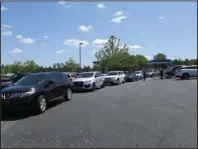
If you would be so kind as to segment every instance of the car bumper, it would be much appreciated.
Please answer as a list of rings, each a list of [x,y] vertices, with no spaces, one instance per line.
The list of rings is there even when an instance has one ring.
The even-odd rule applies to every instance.
[[[88,90],[92,89],[92,84],[87,84],[80,87],[74,86],[73,85],[73,90]]]
[[[181,73],[177,73],[176,72],[175,77],[180,78],[182,77],[182,74]]]
[[[117,80],[109,79],[111,80],[104,80],[104,83],[107,84],[116,84],[117,82]]]
[[[125,81],[129,82],[135,80],[135,78],[125,78]]]
[[[33,104],[32,100],[33,101],[30,97],[26,97],[24,98],[14,98],[9,100],[5,100],[1,99],[0,104],[1,102],[2,109],[18,110],[28,110],[34,107]]]

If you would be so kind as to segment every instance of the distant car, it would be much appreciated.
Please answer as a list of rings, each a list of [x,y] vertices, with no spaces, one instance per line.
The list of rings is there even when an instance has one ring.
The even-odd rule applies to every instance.
[[[146,73],[146,77],[151,77],[151,78],[155,76],[156,73],[155,70],[148,70]]]
[[[164,72],[164,76],[167,76],[167,78],[173,78],[171,77],[175,76],[176,70],[182,67],[182,65],[178,65],[176,66],[170,67],[165,70]]]
[[[104,82],[106,83],[104,84],[115,84],[119,85],[121,83],[125,83],[125,75],[123,71],[110,71],[106,74]]]
[[[105,86],[104,81],[104,77],[102,73],[95,71],[97,72],[84,72],[79,75],[77,79],[73,80],[73,86],[74,84],[73,89],[76,90],[90,90],[95,91],[96,88],[104,88]]]
[[[193,65],[189,66],[183,66],[178,69],[177,70],[175,76],[182,79],[189,79],[191,77],[197,77],[197,65]]]
[[[74,80],[78,77],[76,73],[71,73],[73,72],[69,73],[71,72],[65,72],[65,74],[68,78],[68,80],[69,78],[72,84],[72,88],[73,86],[73,80]]]
[[[139,80],[138,76],[134,75],[136,74],[131,73],[127,73],[126,75],[125,73],[125,81],[127,82],[131,82],[138,81]]]
[[[10,85],[11,85],[19,80],[23,77],[27,75],[28,74],[30,73],[16,73],[14,74],[9,78],[1,78],[0,90]]]
[[[4,113],[5,111],[14,110],[33,110],[37,112],[38,113],[44,113],[47,108],[49,102],[59,98],[60,97],[64,97],[65,100],[71,100],[72,98],[71,82],[70,81],[64,73],[60,72],[41,72],[39,73],[35,73],[24,76],[24,77],[12,85],[5,88],[0,91],[0,100]]]
[[[138,77],[140,81],[143,77],[143,72],[141,71],[135,71],[134,73],[137,77],[138,75]]]

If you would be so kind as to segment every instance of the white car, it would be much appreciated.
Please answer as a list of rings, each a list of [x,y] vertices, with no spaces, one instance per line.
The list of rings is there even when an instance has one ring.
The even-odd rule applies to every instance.
[[[190,66],[183,66],[177,70],[176,69],[176,73],[175,76],[182,79],[189,79],[191,77],[197,77],[197,65],[192,65]]]
[[[115,84],[119,85],[121,83],[125,83],[125,75],[123,71],[109,71],[106,75],[104,81],[105,84]]]
[[[143,77],[143,72],[141,71],[136,71],[133,73],[137,76],[138,76],[139,79],[142,79]]]
[[[79,77],[74,80],[73,81],[73,89],[76,90],[90,90],[95,91],[96,88],[101,88],[105,87],[104,82],[104,77],[102,73],[98,72],[84,72],[80,74]]]

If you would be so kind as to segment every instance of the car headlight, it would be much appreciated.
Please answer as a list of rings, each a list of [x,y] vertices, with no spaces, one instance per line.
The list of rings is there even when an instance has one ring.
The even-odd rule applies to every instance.
[[[21,94],[20,96],[22,97],[29,96],[35,93],[36,92],[35,89],[32,89],[32,90]]]
[[[91,81],[85,81],[84,84],[91,84],[93,82]]]
[[[113,81],[114,80],[118,79],[116,77],[112,77]]]

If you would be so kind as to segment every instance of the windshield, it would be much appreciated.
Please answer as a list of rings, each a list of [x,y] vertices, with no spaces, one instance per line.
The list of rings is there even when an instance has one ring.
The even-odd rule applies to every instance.
[[[15,83],[13,84],[16,85],[34,85],[39,84],[45,80],[46,80],[46,75],[44,74],[36,74],[32,75],[27,75],[25,76]]]
[[[9,78],[1,78],[1,82],[7,82],[12,80]]]
[[[141,73],[141,71],[136,71],[135,74],[137,74]]]
[[[86,78],[93,77],[94,73],[84,73],[80,74],[79,78]]]
[[[107,75],[111,76],[114,75],[118,75],[118,72],[109,72]]]

